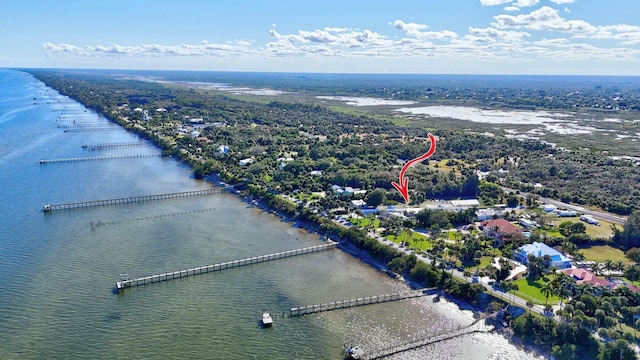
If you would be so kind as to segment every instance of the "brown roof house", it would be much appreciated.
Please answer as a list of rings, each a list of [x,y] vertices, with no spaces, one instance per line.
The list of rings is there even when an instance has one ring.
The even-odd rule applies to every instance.
[[[519,237],[522,235],[522,231],[514,225],[506,220],[501,218],[491,220],[483,221],[482,224],[484,228],[484,233],[485,235],[493,238],[499,244],[506,240],[507,241],[515,237]]]
[[[561,271],[575,279],[577,284],[588,283],[594,286],[602,286],[611,289],[615,288],[615,284],[605,279],[598,277],[593,273],[585,269],[579,268],[573,269],[565,269]]]

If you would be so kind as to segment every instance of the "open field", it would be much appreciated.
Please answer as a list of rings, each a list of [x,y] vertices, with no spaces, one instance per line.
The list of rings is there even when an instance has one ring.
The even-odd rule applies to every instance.
[[[594,246],[586,248],[580,248],[580,250],[584,255],[586,260],[591,261],[599,262],[603,262],[607,259],[610,259],[614,261],[622,261],[626,264],[633,263],[624,256],[624,252],[620,250],[607,245],[603,246]]]

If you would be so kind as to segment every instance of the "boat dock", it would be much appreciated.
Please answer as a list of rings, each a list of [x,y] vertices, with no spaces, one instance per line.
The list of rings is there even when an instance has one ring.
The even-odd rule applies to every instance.
[[[88,126],[86,127],[78,127],[68,128],[63,131],[66,132],[91,132],[110,131],[117,131],[122,129],[122,128],[114,126]]]
[[[82,144],[82,148],[88,149],[92,151],[98,150],[109,149],[123,148],[140,147],[144,147],[149,146],[148,143],[142,142],[128,142],[110,143],[88,144]]]
[[[130,154],[109,156],[91,157],[70,158],[50,159],[46,159],[40,160],[40,164],[56,163],[71,162],[92,161],[97,160],[109,160],[122,159],[141,158],[156,157],[160,157],[163,155],[160,153],[150,153],[146,154]]]
[[[330,240],[327,244],[320,245],[270,254],[215,264],[176,271],[155,275],[138,278],[132,278],[127,274],[121,274],[121,281],[116,282],[116,289],[121,292],[126,288],[150,284],[202,274],[213,272],[275,260],[306,254],[313,253],[335,248],[338,244]]]
[[[44,205],[43,212],[50,212],[56,210],[63,210],[92,207],[124,204],[149,201],[167,199],[189,197],[206,195],[220,193],[226,190],[229,187],[220,187],[218,188],[180,192],[139,196],[120,198],[98,200],[83,202],[47,205]]]
[[[412,291],[391,293],[357,298],[346,300],[342,300],[324,303],[304,306],[296,307],[290,309],[290,316],[300,316],[308,314],[355,307],[381,303],[385,302],[396,301],[412,298],[421,297],[429,294],[432,289],[421,289]]]
[[[483,332],[490,332],[494,330],[494,326],[488,326],[483,324],[479,324],[479,321],[484,319],[480,318],[467,326],[462,326],[454,329],[446,330],[430,335],[426,338],[411,341],[388,347],[379,349],[375,349],[371,351],[364,350],[358,359],[369,360],[380,359],[399,353],[415,349],[439,342],[474,333]]]

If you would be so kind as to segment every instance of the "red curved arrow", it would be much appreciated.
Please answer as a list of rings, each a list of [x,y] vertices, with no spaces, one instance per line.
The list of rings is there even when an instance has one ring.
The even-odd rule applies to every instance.
[[[403,197],[407,205],[409,203],[408,186],[409,178],[404,177],[405,173],[410,167],[419,162],[421,162],[433,155],[436,149],[436,141],[434,136],[430,133],[427,134],[431,142],[431,146],[427,153],[419,157],[406,162],[402,168],[399,175],[399,183],[393,182],[391,183],[397,191],[398,190]]]

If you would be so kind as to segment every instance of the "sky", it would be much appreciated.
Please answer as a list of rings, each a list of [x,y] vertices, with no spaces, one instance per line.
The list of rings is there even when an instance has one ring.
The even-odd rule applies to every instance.
[[[0,5],[0,67],[131,69],[348,73],[472,74],[640,75],[640,0],[268,0],[1,0]]]

